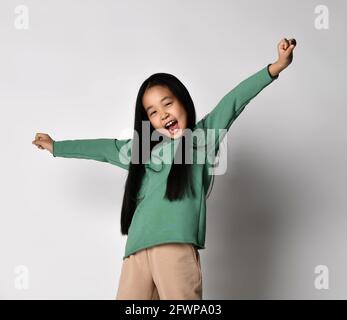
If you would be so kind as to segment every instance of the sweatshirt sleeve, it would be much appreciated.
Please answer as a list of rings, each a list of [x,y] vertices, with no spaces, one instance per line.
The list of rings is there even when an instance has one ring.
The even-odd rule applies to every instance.
[[[83,159],[90,159],[98,161],[105,162],[115,165],[124,169],[128,169],[131,156],[131,147],[132,139],[125,139],[121,140],[117,139],[110,139],[100,138],[98,139],[70,140],[53,141],[53,151],[52,153],[54,157],[76,158]]]
[[[269,69],[270,63],[268,65],[247,78],[241,82],[224,96],[214,108],[211,112],[206,115],[203,119],[199,121],[196,127],[198,128],[202,128],[206,135],[206,139],[205,143],[209,146],[208,153],[215,151],[216,155],[220,144],[226,132],[234,121],[240,114],[248,103],[261,91],[272,82],[279,77],[279,75],[271,76]],[[219,129],[224,129],[220,134]],[[208,129],[214,129],[212,130],[206,130]]]

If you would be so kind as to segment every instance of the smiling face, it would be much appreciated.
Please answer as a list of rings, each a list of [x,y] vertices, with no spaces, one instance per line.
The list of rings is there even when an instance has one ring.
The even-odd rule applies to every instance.
[[[183,134],[183,130],[187,128],[187,113],[185,109],[178,99],[174,96],[168,87],[160,85],[155,85],[145,91],[142,99],[142,103],[150,121],[155,130],[168,137],[176,139]],[[166,127],[173,119],[173,125]]]

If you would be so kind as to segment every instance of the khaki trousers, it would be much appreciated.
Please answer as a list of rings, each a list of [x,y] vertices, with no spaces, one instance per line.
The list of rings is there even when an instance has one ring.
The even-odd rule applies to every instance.
[[[169,243],[149,247],[136,252],[123,260],[116,300],[202,300],[202,276],[199,252],[193,244],[187,243]]]

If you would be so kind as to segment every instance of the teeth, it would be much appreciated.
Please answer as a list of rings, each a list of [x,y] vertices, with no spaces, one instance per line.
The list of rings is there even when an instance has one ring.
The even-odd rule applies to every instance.
[[[165,127],[166,127],[166,128],[171,125],[171,124],[175,122],[175,120],[170,121]]]

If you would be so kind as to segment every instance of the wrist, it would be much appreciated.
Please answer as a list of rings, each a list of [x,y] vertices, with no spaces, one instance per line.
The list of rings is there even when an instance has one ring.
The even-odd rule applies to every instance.
[[[268,65],[268,70],[271,77],[276,78],[278,77],[279,73],[285,69],[284,65],[279,61],[277,61],[273,63]]]
[[[285,65],[287,64],[279,60],[278,60],[274,63],[276,66],[276,67],[279,71],[280,72],[284,70],[288,65]]]

